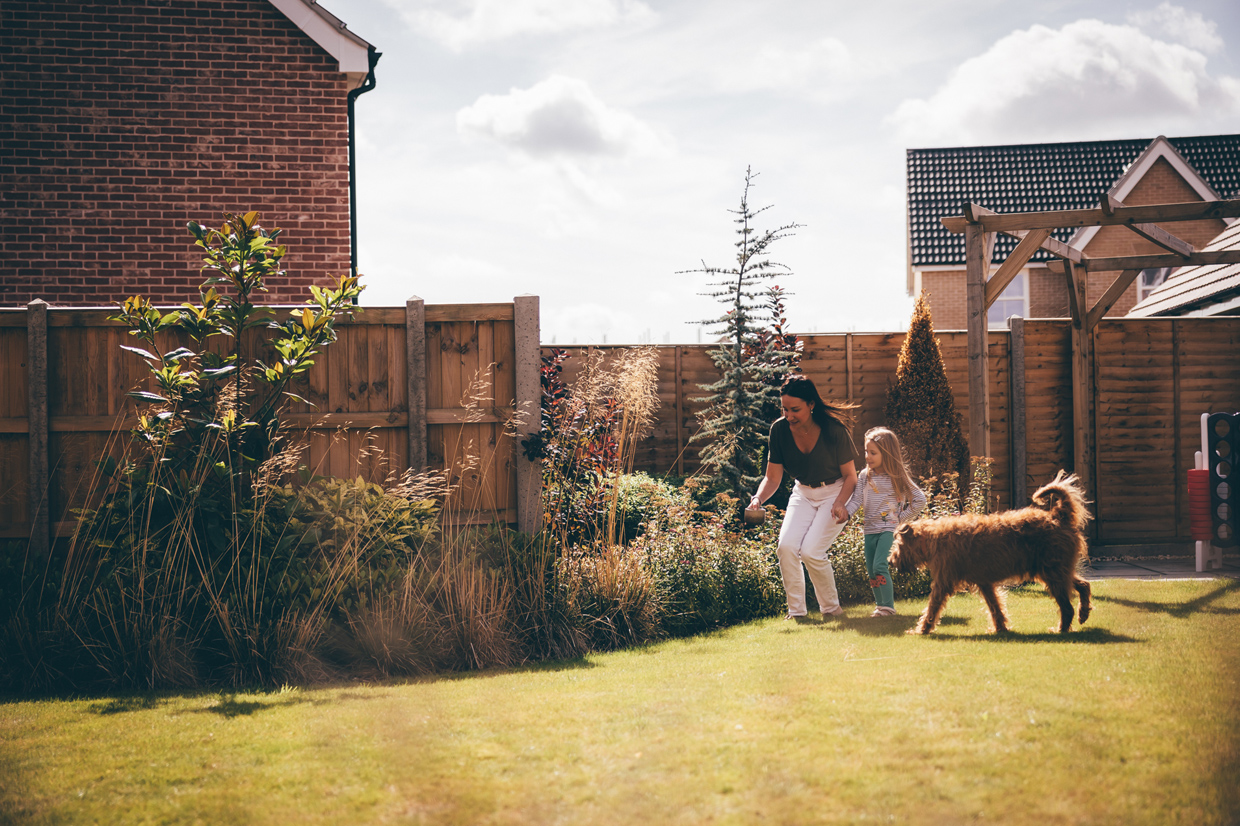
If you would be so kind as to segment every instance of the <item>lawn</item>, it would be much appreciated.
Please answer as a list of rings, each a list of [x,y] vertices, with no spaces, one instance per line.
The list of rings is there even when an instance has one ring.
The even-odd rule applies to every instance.
[[[867,606],[851,606],[842,622],[763,621],[704,636],[552,665],[378,684],[355,684],[238,694],[202,693],[7,702],[0,706],[0,823],[851,823],[1222,824],[1240,821],[1240,582],[1225,580],[1139,582],[1107,579],[1094,584],[1095,614],[1082,630],[1063,636],[1045,632],[1058,616],[1053,601],[1039,589],[1019,589],[1008,596],[1015,633],[990,637],[980,601],[966,594],[950,602],[939,633],[927,638],[904,635],[921,603],[898,603],[902,616],[870,620]]]

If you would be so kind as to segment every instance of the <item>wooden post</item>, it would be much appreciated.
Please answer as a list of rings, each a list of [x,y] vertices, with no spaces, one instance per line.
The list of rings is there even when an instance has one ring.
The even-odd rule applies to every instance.
[[[683,399],[683,385],[682,346],[676,345],[674,351],[674,405],[676,444],[676,472],[678,476],[684,476],[684,460],[683,455],[685,450],[683,420],[684,416]]]
[[[1014,316],[1009,319],[1010,335],[1010,346],[1009,350],[1012,418],[1011,439],[1012,493],[1012,508],[1024,507],[1029,501],[1027,486],[1028,468],[1027,463],[1026,400],[1025,369],[1025,341],[1022,316]]]
[[[969,223],[965,228],[966,271],[967,279],[967,322],[970,425],[969,446],[971,456],[990,456],[990,438],[988,376],[988,326],[985,299],[985,290],[989,264],[985,257],[988,247],[986,235],[980,223]]]
[[[1172,361],[1173,399],[1171,420],[1174,435],[1173,452],[1174,469],[1173,488],[1175,499],[1175,537],[1177,541],[1182,538],[1181,525],[1184,521],[1186,484],[1181,481],[1187,479],[1187,474],[1182,461],[1182,445],[1181,408],[1182,401],[1181,384],[1181,346],[1180,335],[1181,329],[1179,320],[1172,320],[1171,326],[1172,338]]]
[[[408,466],[416,473],[426,472],[428,459],[428,433],[426,417],[427,392],[426,381],[427,377],[424,300],[412,295],[406,302],[407,405],[408,409]]]
[[[28,509],[30,526],[29,549],[31,556],[44,556],[50,551],[49,472],[48,342],[48,304],[39,298],[27,304],[26,320],[27,324],[28,437]]]
[[[1091,345],[1092,333],[1087,327],[1085,316],[1088,310],[1086,272],[1070,260],[1064,260],[1072,317],[1072,336],[1073,430],[1074,469],[1087,493],[1088,498],[1096,502],[1093,466],[1094,461],[1093,432],[1091,413],[1093,389],[1093,378]],[[1099,514],[1095,514],[1094,537]]]
[[[852,337],[851,333],[845,333],[846,379],[846,383],[847,401],[852,402],[854,398],[853,381],[853,364]]]
[[[542,525],[542,487],[541,470],[538,464],[530,461],[519,447],[521,439],[537,433],[540,428],[541,398],[541,366],[539,296],[523,295],[514,298],[515,362],[515,385],[518,416],[516,461],[517,475],[517,512],[518,530],[525,533],[535,533]]]

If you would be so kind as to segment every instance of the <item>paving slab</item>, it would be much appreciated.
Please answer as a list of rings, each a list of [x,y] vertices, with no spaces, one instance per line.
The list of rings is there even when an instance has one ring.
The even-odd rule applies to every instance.
[[[1086,578],[1091,580],[1113,578],[1143,579],[1224,578],[1240,579],[1240,556],[1224,556],[1223,567],[1197,572],[1195,557],[1133,557],[1110,559],[1089,560],[1083,571]]]

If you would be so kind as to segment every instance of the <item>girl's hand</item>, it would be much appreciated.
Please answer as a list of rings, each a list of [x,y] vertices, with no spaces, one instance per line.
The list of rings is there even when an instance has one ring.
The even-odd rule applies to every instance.
[[[837,524],[842,524],[848,521],[849,516],[846,507],[837,500],[832,507],[832,513],[836,520]]]

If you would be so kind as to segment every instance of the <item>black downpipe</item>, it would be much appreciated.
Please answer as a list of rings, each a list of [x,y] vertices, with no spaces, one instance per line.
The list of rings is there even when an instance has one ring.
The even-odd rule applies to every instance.
[[[369,70],[363,84],[347,94],[349,194],[351,265],[351,276],[358,277],[357,228],[355,144],[355,101],[357,97],[373,89],[376,84],[374,69],[382,53],[377,52],[373,46],[369,46],[368,51]]]

